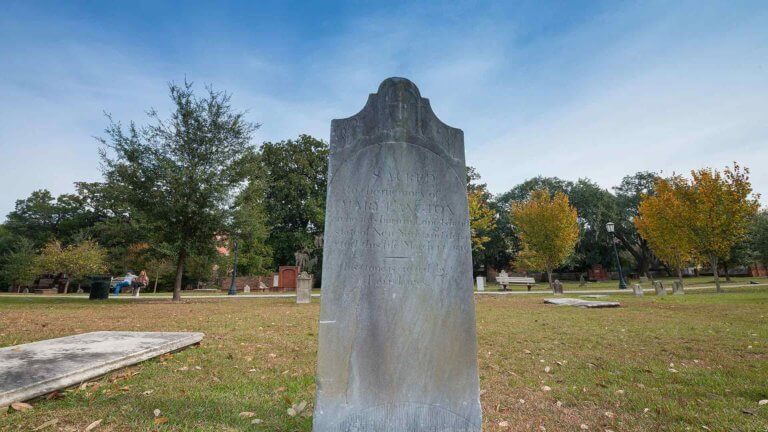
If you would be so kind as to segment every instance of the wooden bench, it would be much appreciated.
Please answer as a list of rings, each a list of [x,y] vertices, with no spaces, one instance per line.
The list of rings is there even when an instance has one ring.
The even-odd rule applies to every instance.
[[[109,289],[110,293],[114,293],[115,286],[119,283],[124,282],[126,278],[120,277],[112,277],[110,281],[110,287]],[[121,294],[124,293],[133,293],[134,288],[132,284],[128,286],[121,289]]]
[[[496,278],[497,283],[502,286],[502,291],[506,291],[509,284],[510,285],[526,285],[529,292],[532,286],[536,283],[534,278],[530,277],[524,277],[508,276],[503,270]]]

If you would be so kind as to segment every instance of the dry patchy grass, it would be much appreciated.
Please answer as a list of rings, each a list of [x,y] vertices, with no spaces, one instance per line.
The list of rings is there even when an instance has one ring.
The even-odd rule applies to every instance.
[[[758,401],[768,396],[768,290],[736,293],[634,298],[618,297],[626,306],[619,309],[590,310],[542,305],[540,297],[482,297],[477,300],[479,358],[485,431],[578,431],[583,425],[593,431],[708,430],[768,431],[768,405],[758,406]],[[0,347],[94,330],[179,331],[202,331],[207,334],[201,345],[114,373],[86,385],[32,401],[34,410],[0,416],[0,430],[30,430],[54,419],[57,423],[42,430],[84,430],[93,420],[103,420],[97,431],[160,430],[186,431],[257,430],[266,431],[310,431],[311,417],[287,415],[287,409],[299,401],[313,402],[319,303],[298,307],[290,299],[214,300],[189,299],[177,305],[164,300],[90,302],[85,300],[2,297],[0,301]],[[167,422],[156,424],[153,412],[156,408]],[[242,412],[253,413],[253,417],[241,417]]]

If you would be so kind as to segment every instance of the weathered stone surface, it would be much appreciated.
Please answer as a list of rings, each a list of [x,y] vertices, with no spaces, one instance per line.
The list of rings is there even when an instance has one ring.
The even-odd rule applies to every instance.
[[[684,288],[682,283],[678,281],[674,281],[673,284],[673,294],[678,295],[683,295],[684,293]]]
[[[397,432],[419,431],[470,432],[480,431],[481,415],[477,366],[471,254],[462,131],[442,124],[413,83],[400,77],[385,80],[357,115],[332,122],[318,359],[317,396],[314,417],[314,432],[347,432],[358,431]]]
[[[544,303],[557,305],[562,306],[572,306],[588,308],[603,308],[620,307],[620,302],[596,301],[591,301],[579,299],[571,298],[547,298],[549,299],[544,299]]]
[[[485,277],[481,276],[476,276],[477,291],[485,291]]]
[[[103,331],[76,335],[13,346],[0,349],[0,407],[8,405],[13,402],[27,400],[63,388],[71,386],[120,368],[140,362],[165,353],[177,350],[200,341],[204,337],[203,333],[147,332],[123,332]]]
[[[305,272],[301,272],[297,278],[296,298],[296,302],[300,304],[306,304],[311,303],[311,297],[312,277]]]
[[[644,294],[644,292],[641,285],[639,284],[634,284],[633,287],[633,292],[635,296],[643,296]]]
[[[663,285],[663,282],[659,281],[654,281],[653,286],[654,286],[655,294],[658,296],[662,296],[666,295],[666,291]]]

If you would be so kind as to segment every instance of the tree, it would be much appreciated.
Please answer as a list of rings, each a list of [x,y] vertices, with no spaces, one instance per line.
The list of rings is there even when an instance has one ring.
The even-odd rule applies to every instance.
[[[490,233],[495,227],[496,215],[490,207],[485,197],[481,191],[469,191],[468,196],[469,215],[472,247],[473,253],[481,251],[485,249],[485,245],[490,239]]]
[[[595,183],[588,179],[579,179],[570,189],[568,196],[570,204],[577,210],[580,232],[580,236],[575,251],[574,264],[579,267],[588,268],[598,264],[608,267],[613,260],[613,251],[610,245],[607,231],[605,227],[607,222],[617,222],[617,200],[615,196]]]
[[[321,235],[324,229],[324,222],[329,149],[327,143],[307,135],[300,135],[298,139],[282,141],[277,143],[267,142],[262,145],[260,155],[264,192],[264,213],[269,215],[268,222],[269,232],[266,243],[273,252],[273,264],[280,265],[294,264],[294,254],[299,251],[312,248],[316,236]]]
[[[64,251],[62,259],[63,268],[62,269],[68,276],[64,291],[65,295],[68,291],[69,284],[73,280],[78,281],[78,288],[83,277],[90,275],[99,274],[104,272],[106,268],[106,250],[92,240],[86,240],[76,244],[68,246]]]
[[[106,251],[94,241],[87,240],[65,247],[58,240],[53,240],[44,246],[35,261],[35,266],[40,272],[53,274],[62,273],[67,275],[64,291],[65,295],[72,280],[79,280],[88,275],[102,273],[106,267]]]
[[[750,248],[754,251],[756,257],[763,265],[768,266],[768,210],[764,209],[758,213],[753,220],[749,235]]]
[[[266,244],[269,233],[269,221],[265,208],[265,188],[261,177],[253,175],[248,185],[236,199],[236,209],[233,219],[234,229],[232,230],[238,241],[238,262],[237,275],[263,275],[270,273],[272,265],[272,249]]]
[[[713,270],[717,292],[722,292],[719,276],[718,266],[721,259],[727,259],[733,246],[744,239],[748,232],[750,219],[756,214],[759,204],[756,197],[752,195],[752,188],[749,179],[749,170],[734,163],[733,168],[727,167],[721,172],[708,168],[692,171],[690,187],[686,189],[687,209],[687,221],[692,232],[695,250],[703,258],[707,259]]]
[[[78,195],[70,194],[64,194],[54,198],[48,190],[39,190],[31,193],[29,197],[16,201],[15,208],[7,217],[6,228],[14,235],[32,240],[35,247],[40,247],[55,238],[69,243],[84,230],[93,225],[95,216],[86,208],[82,199]]]
[[[31,284],[37,274],[35,264],[36,251],[31,240],[22,237],[18,239],[8,252],[4,254],[0,260],[0,278],[12,288]]]
[[[164,120],[153,110],[149,112],[150,124],[140,128],[132,123],[125,129],[110,118],[110,125],[106,130],[107,138],[101,139],[105,177],[124,202],[130,205],[131,211],[141,215],[153,237],[153,242],[171,245],[176,251],[176,274],[173,299],[179,300],[186,261],[191,254],[208,254],[214,249],[216,236],[226,232],[230,226],[233,198],[242,187],[247,173],[246,169],[255,155],[249,140],[258,125],[247,121],[243,113],[234,111],[230,104],[230,95],[207,87],[205,97],[196,97],[191,83],[186,82],[182,85],[169,84],[170,96],[174,106],[170,119]]]
[[[676,176],[668,179],[657,179],[654,189],[655,195],[644,195],[638,206],[638,214],[634,221],[637,231],[647,243],[656,256],[677,271],[678,279],[682,285],[682,268],[694,260],[694,242],[693,233],[688,223],[688,214],[685,190],[688,186],[683,178]]]
[[[613,188],[616,195],[615,235],[622,245],[635,259],[637,272],[651,279],[650,266],[656,260],[648,243],[638,232],[633,220],[638,216],[640,203],[644,197],[653,195],[656,182],[660,178],[658,174],[653,172],[643,171],[623,178],[619,186]]]
[[[570,204],[567,196],[562,192],[556,192],[552,197],[547,189],[541,189],[532,192],[529,199],[512,204],[511,211],[512,223],[518,231],[522,245],[522,249],[519,254],[519,258],[527,268],[546,270],[550,287],[552,284],[552,270],[564,263],[568,256],[572,254],[579,237],[579,229],[576,210]]]

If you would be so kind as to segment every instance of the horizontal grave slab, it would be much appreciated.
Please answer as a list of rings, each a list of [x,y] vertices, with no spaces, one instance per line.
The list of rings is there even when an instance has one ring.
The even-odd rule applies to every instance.
[[[188,332],[130,332],[102,331],[81,334],[7,347],[0,349],[0,407],[7,406],[13,402],[26,400],[77,384],[113,371],[200,342],[205,334]]]

